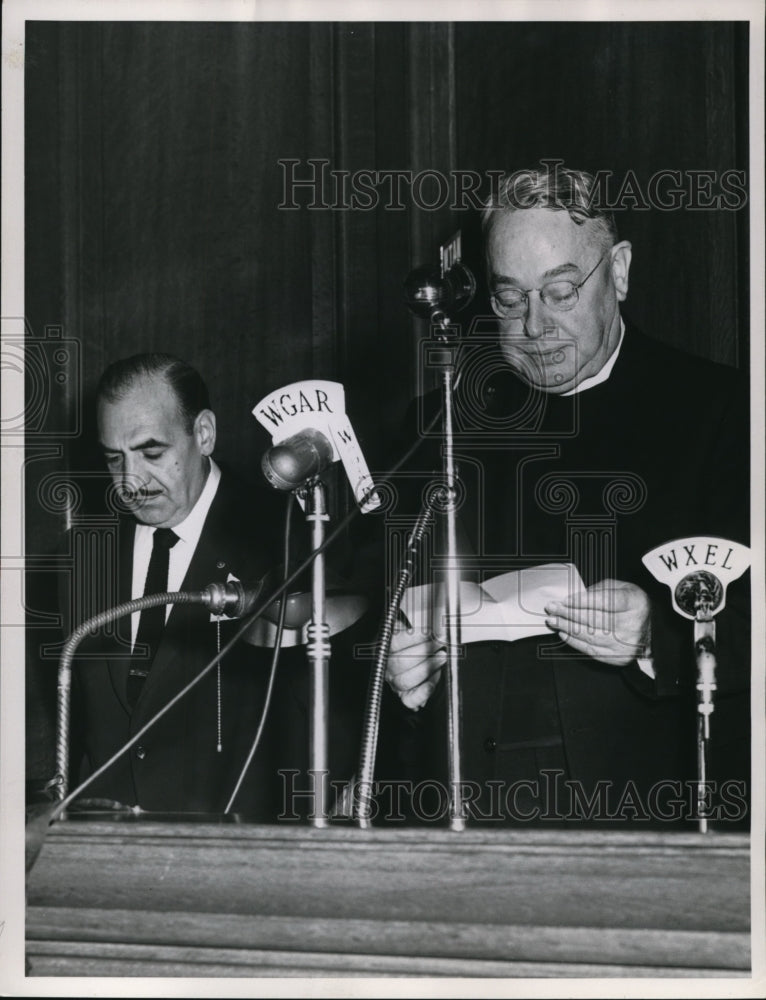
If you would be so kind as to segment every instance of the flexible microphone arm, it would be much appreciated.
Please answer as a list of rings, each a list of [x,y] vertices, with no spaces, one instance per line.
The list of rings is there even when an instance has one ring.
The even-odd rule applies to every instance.
[[[80,642],[90,633],[126,615],[158,606],[173,604],[201,604],[209,608],[213,614],[228,614],[233,617],[240,617],[254,601],[252,597],[248,600],[243,586],[237,580],[226,584],[214,583],[200,591],[165,592],[133,599],[93,616],[82,623],[71,633],[62,650],[58,668],[57,740],[56,754],[57,766],[56,785],[57,795],[60,800],[66,799],[68,788],[68,763],[71,710],[71,694],[72,662]]]
[[[413,574],[418,550],[423,537],[433,520],[435,505],[439,497],[435,490],[426,500],[414,527],[407,540],[407,556],[399,574],[398,580],[384,617],[379,636],[375,664],[370,679],[367,708],[363,726],[359,771],[358,796],[355,802],[354,813],[360,828],[365,829],[371,826],[374,769],[376,757],[383,683],[397,616],[402,598]]]

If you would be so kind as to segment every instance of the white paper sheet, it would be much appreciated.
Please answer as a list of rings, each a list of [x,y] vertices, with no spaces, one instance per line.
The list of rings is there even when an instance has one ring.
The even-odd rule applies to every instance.
[[[535,635],[551,634],[545,623],[545,606],[551,601],[563,600],[586,588],[574,564],[552,563],[509,572],[487,580],[480,584],[463,580],[460,587],[461,643],[485,641],[513,641]],[[446,624],[444,612],[445,584],[441,582],[407,589],[400,608],[414,632],[444,638],[446,634]]]

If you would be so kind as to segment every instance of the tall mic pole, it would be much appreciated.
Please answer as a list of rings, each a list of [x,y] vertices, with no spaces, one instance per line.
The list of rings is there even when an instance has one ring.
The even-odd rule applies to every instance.
[[[305,519],[311,527],[312,551],[317,552],[312,564],[311,617],[307,626],[307,657],[310,667],[309,760],[308,775],[312,784],[313,806],[309,818],[313,826],[324,829],[329,823],[328,781],[329,777],[329,739],[328,735],[329,701],[330,628],[326,615],[326,587],[324,555],[321,548],[324,541],[327,513],[324,485],[318,475],[334,461],[331,441],[317,429],[306,428],[265,452],[262,461],[262,471],[274,489],[295,490],[305,510]]]
[[[463,787],[462,770],[461,696],[459,679],[460,613],[460,578],[457,545],[456,505],[458,473],[454,457],[454,423],[455,347],[449,344],[451,323],[445,309],[459,310],[469,303],[475,292],[475,281],[471,272],[460,263],[460,232],[449,243],[441,248],[441,265],[439,273],[423,268],[411,272],[405,284],[408,306],[417,315],[430,320],[433,335],[447,346],[441,372],[443,427],[443,476],[446,495],[444,517],[444,536],[446,551],[446,583],[445,604],[447,647],[446,679],[447,701],[448,768],[450,787],[450,826],[453,831],[465,830],[466,818],[462,792]]]
[[[317,553],[312,564],[312,604],[311,619],[307,628],[307,656],[311,669],[311,686],[309,732],[309,773],[312,777],[314,809],[310,817],[314,827],[323,828],[329,825],[328,781],[329,777],[328,731],[329,703],[330,628],[326,613],[325,559],[322,548],[325,536],[325,522],[329,519],[326,507],[324,485],[318,477],[307,488],[308,509],[305,519],[311,524],[312,550]]]

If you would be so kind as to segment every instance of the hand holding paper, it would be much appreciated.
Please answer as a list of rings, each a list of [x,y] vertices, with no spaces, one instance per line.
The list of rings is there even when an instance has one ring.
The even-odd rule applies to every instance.
[[[547,623],[567,644],[601,662],[621,666],[649,655],[650,639],[650,601],[644,591],[634,584],[606,579],[564,601],[551,601],[546,607],[548,614]]]
[[[407,708],[418,710],[426,704],[438,682],[447,656],[445,647],[440,642],[405,629],[394,634],[387,666],[386,675],[389,684]]]
[[[460,643],[486,641],[512,641],[530,636],[548,634],[552,627],[546,623],[546,606],[557,601],[562,602],[585,589],[576,567],[570,564],[546,564],[504,574],[479,584],[466,581],[461,582],[460,596],[461,614]],[[407,589],[400,607],[410,626],[394,633],[386,674],[389,684],[408,708],[418,709],[425,705],[437,685],[446,656],[445,644],[444,587],[440,583]]]

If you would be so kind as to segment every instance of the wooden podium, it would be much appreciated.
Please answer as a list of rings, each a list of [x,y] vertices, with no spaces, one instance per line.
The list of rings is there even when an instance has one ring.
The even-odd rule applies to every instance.
[[[532,830],[470,830],[460,833],[424,828],[359,830],[349,825],[319,830],[304,826],[74,819],[52,826],[28,879],[26,939],[28,976],[161,976],[172,977],[379,976],[526,977],[745,976],[750,968],[749,836],[741,833],[632,833]]]

